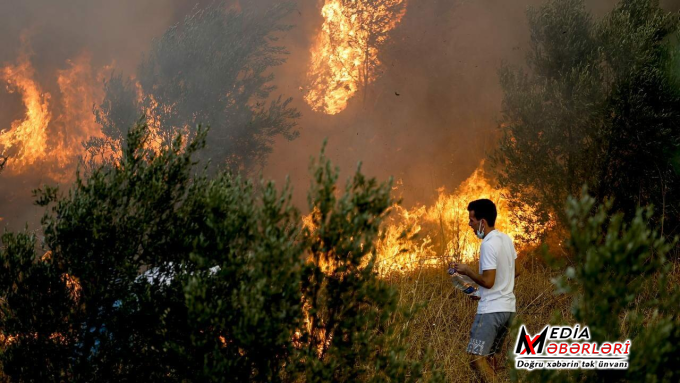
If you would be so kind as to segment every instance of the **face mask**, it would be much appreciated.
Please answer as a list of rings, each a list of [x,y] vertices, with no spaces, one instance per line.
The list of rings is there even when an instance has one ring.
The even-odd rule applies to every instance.
[[[479,227],[479,228],[476,232],[476,234],[479,239],[483,239],[485,236],[485,234],[483,230],[482,229],[482,222],[480,222]]]

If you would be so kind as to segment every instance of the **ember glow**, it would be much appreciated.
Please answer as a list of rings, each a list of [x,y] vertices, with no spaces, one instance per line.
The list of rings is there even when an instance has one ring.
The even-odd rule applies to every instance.
[[[375,80],[375,70],[380,64],[378,57],[378,49],[387,39],[387,35],[401,20],[405,13],[406,0],[379,0],[375,1],[357,0],[326,0],[322,13],[324,23],[312,49],[311,67],[308,73],[310,88],[305,97],[306,102],[316,111],[324,112],[331,115],[339,113],[347,107],[348,100],[360,89],[366,91],[366,87]]]

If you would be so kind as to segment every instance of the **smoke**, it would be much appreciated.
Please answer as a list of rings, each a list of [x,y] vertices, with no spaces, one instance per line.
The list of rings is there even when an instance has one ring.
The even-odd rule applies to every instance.
[[[304,191],[308,185],[307,166],[310,156],[318,154],[323,139],[328,138],[328,153],[347,178],[361,160],[365,172],[383,179],[393,176],[402,182],[401,190],[406,204],[429,202],[437,196],[436,189],[443,186],[451,190],[470,175],[494,145],[501,100],[497,71],[503,62],[513,65],[523,65],[529,38],[526,19],[526,7],[539,1],[518,1],[514,2],[413,0],[408,2],[406,13],[401,22],[391,33],[389,44],[378,54],[382,64],[377,81],[369,88],[369,96],[365,104],[360,96],[353,97],[345,111],[332,116],[312,111],[303,101],[300,87],[305,88],[305,74],[309,65],[309,50],[321,24],[319,13],[322,2],[305,8],[301,19],[314,21],[298,27],[285,41],[296,41],[288,45],[293,52],[289,61],[277,76],[284,92],[297,91],[296,104],[303,114],[300,140],[292,142],[280,142],[270,159],[265,174],[272,176],[290,174],[296,189],[296,202],[304,203]]]
[[[331,116],[313,111],[303,100],[311,49],[322,23],[320,12],[324,0],[297,0],[299,10],[290,15],[289,22],[296,27],[281,38],[290,53],[287,63],[275,69],[277,90],[272,95],[294,96],[294,105],[304,114],[299,124],[301,137],[293,141],[279,140],[263,171],[265,176],[280,181],[289,174],[295,188],[295,202],[301,207],[305,206],[304,194],[309,183],[308,169],[309,157],[318,154],[324,138],[328,138],[327,152],[347,177],[362,160],[365,172],[384,179],[391,175],[403,182],[402,191],[406,204],[430,202],[436,195],[436,188],[443,186],[451,190],[471,174],[494,145],[502,95],[498,82],[497,71],[502,62],[518,66],[524,65],[529,39],[525,10],[527,6],[541,4],[539,0],[500,1],[483,0],[408,0],[406,15],[391,34],[390,41],[378,56],[383,64],[365,104],[355,95],[344,112]],[[87,56],[90,74],[78,73],[98,87],[97,73],[110,67],[131,76],[154,37],[160,37],[168,27],[181,21],[194,7],[208,4],[213,0],[72,0],[66,1],[24,0],[19,2],[0,1],[0,66],[15,64],[23,49],[29,49],[37,83],[49,94],[55,120],[63,121],[64,96],[59,81],[59,73],[75,72],[72,65]],[[22,227],[26,221],[37,223],[42,209],[32,208],[30,190],[53,180],[37,169],[20,177],[7,175],[7,169],[0,177],[0,224]],[[0,130],[6,129],[25,113],[20,94],[0,90]],[[590,0],[585,3],[597,16],[613,8],[614,0]],[[233,7],[265,7],[277,0],[231,0]],[[669,11],[680,8],[676,0],[661,2]],[[92,102],[96,101],[93,96],[77,98]]]
[[[286,44],[292,52],[289,62],[276,74],[281,90],[295,97],[295,105],[302,112],[301,137],[293,142],[279,142],[269,160],[265,175],[283,181],[283,175],[289,175],[295,188],[295,201],[300,206],[305,206],[305,192],[309,183],[307,166],[310,156],[318,155],[323,139],[328,138],[327,153],[343,171],[341,179],[349,177],[359,161],[363,161],[363,171],[383,179],[393,175],[398,180],[405,205],[432,202],[437,196],[437,189],[442,187],[451,192],[475,170],[495,146],[498,122],[501,116],[502,93],[497,72],[503,63],[517,67],[525,66],[530,40],[526,13],[527,7],[542,5],[543,0],[494,1],[489,0],[408,0],[406,15],[391,33],[388,45],[378,56],[383,63],[377,81],[371,86],[369,100],[365,105],[358,94],[350,101],[348,108],[337,115],[329,116],[312,110],[302,99],[310,57],[309,50],[321,26],[320,10],[324,2],[320,1],[301,8],[298,26],[286,39]],[[585,4],[595,17],[600,17],[614,8],[617,0],[586,0]],[[665,9],[675,11],[680,7],[680,0],[660,2]]]

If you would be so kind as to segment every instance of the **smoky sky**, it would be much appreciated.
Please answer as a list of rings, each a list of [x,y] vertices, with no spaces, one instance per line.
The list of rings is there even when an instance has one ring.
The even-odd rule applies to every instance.
[[[296,104],[303,114],[301,138],[293,142],[280,141],[270,159],[265,174],[280,179],[289,174],[295,189],[296,202],[303,206],[309,181],[307,168],[310,156],[317,155],[324,137],[328,139],[327,153],[342,170],[342,179],[348,178],[361,160],[364,171],[381,179],[391,176],[400,181],[400,192],[406,205],[432,202],[441,186],[451,192],[476,169],[496,144],[502,97],[498,76],[502,63],[516,67],[525,66],[530,39],[526,15],[527,7],[541,5],[542,0],[410,0],[401,23],[391,32],[389,42],[378,54],[382,62],[377,80],[371,85],[368,100],[365,104],[359,94],[354,97],[345,111],[331,117],[314,111],[301,100],[303,93],[297,91]],[[277,71],[281,90],[295,95],[296,90],[305,86],[304,75],[308,67],[310,46],[322,22],[318,13],[320,3],[306,7],[298,17],[301,21],[285,40],[292,53],[288,63]],[[594,17],[601,17],[617,3],[613,0],[589,0],[584,3]],[[680,0],[661,2],[665,9],[678,11]]]
[[[320,12],[324,0],[297,0],[298,9],[286,20],[295,27],[280,38],[290,53],[285,64],[274,69],[276,90],[272,96],[294,97],[293,104],[304,114],[299,123],[300,138],[293,141],[278,140],[263,170],[264,176],[281,182],[290,175],[295,191],[295,203],[305,209],[304,194],[309,184],[308,167],[310,156],[318,154],[324,139],[328,139],[327,153],[346,178],[362,160],[364,172],[382,179],[392,176],[402,181],[401,191],[406,205],[430,202],[441,185],[451,191],[473,171],[494,146],[502,99],[497,72],[503,62],[516,66],[524,65],[529,42],[526,8],[543,2],[536,0],[408,0],[406,13],[401,22],[391,33],[389,43],[378,54],[382,64],[365,103],[359,95],[354,97],[345,111],[333,116],[313,111],[303,100],[311,48],[323,21]],[[22,48],[22,38],[27,40],[37,80],[46,92],[56,93],[56,71],[67,67],[67,62],[84,52],[90,53],[93,70],[109,65],[127,75],[132,75],[154,37],[160,37],[167,28],[181,21],[194,7],[209,4],[213,1],[179,0],[24,0],[0,2],[0,65],[14,64]],[[26,220],[37,221],[41,211],[31,206],[30,190],[46,180],[37,172],[21,179],[0,174],[0,216],[5,218],[0,224],[21,227]],[[7,93],[3,87],[0,91],[0,129],[4,129],[24,113],[19,95]],[[598,16],[613,8],[614,0],[588,0],[585,5]],[[269,6],[274,0],[234,0],[227,2],[255,10]],[[678,10],[680,0],[661,2],[666,9]]]

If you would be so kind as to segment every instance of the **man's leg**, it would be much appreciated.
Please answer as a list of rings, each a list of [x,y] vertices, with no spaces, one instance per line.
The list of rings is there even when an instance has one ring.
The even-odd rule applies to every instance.
[[[497,327],[492,314],[476,314],[470,334],[470,341],[466,350],[469,355],[471,366],[474,370],[478,372],[483,382],[493,382],[495,375],[494,371],[490,365],[487,357],[490,353],[491,347],[496,336],[497,331]]]
[[[483,383],[489,382],[493,382],[495,379],[495,373],[488,361],[487,357],[478,355],[469,354],[471,361],[471,365],[473,369],[477,371]]]
[[[505,312],[507,313],[499,313],[495,314],[494,321],[497,323],[502,323],[498,329],[497,333],[490,350],[491,356],[490,358],[491,366],[496,373],[498,370],[504,368],[503,364],[506,356],[500,353],[507,338],[512,321],[514,317],[514,313]]]

